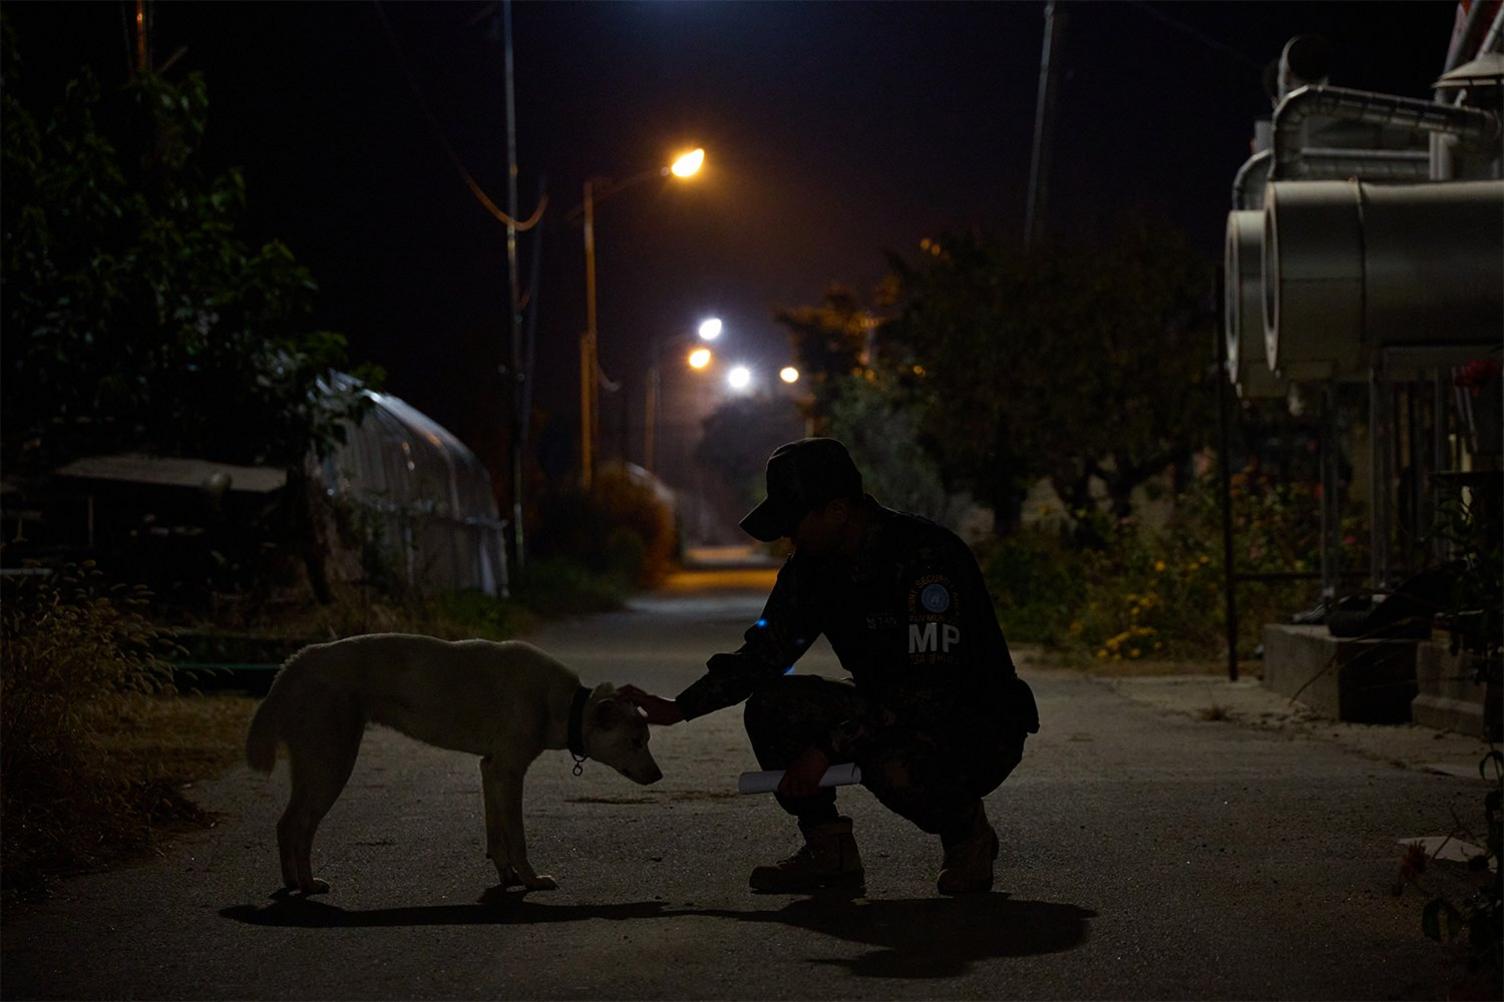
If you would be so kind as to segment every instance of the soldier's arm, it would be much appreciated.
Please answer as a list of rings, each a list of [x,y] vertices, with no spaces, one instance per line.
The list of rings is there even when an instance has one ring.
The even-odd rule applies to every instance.
[[[817,619],[809,603],[811,597],[801,580],[801,562],[796,555],[784,564],[760,617],[744,634],[744,643],[736,652],[713,655],[707,663],[707,673],[679,694],[675,701],[686,720],[741,702],[760,686],[785,674],[815,641],[819,634]]]

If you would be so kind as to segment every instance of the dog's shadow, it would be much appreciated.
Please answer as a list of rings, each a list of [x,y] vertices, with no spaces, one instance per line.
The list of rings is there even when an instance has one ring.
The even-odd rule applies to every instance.
[[[479,903],[404,907],[353,911],[300,896],[285,896],[264,907],[243,905],[222,909],[221,916],[250,924],[291,927],[346,928],[422,925],[521,925],[584,921],[589,919],[632,920],[701,916],[753,923],[780,923],[876,949],[852,958],[808,960],[812,964],[837,964],[860,976],[886,978],[937,978],[963,974],[973,963],[987,959],[1038,955],[1070,950],[1085,941],[1093,912],[1075,905],[1012,899],[1006,892],[962,897],[884,900],[817,896],[796,899],[778,910],[743,910],[670,906],[661,901],[590,904],[549,904],[525,894],[491,889]]]

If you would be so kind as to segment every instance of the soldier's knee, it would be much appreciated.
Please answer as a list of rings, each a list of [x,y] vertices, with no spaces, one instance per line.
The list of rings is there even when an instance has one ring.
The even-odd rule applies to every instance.
[[[778,701],[771,691],[773,687],[767,686],[753,693],[745,702],[743,714],[745,730],[748,734],[754,736],[766,733],[770,722],[776,718],[776,705]]]
[[[768,733],[770,729],[786,727],[790,719],[800,716],[799,709],[807,701],[808,683],[816,680],[809,678],[786,678],[775,680],[759,688],[746,700],[743,711],[744,725],[748,734],[753,735]]]

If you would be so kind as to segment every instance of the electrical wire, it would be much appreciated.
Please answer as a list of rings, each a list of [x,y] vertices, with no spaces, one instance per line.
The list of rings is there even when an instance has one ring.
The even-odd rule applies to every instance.
[[[548,205],[548,196],[544,193],[532,215],[525,221],[517,221],[497,206],[487,195],[462,162],[449,142],[441,125],[431,111],[415,78],[404,60],[399,43],[384,11],[381,0],[372,0],[398,65],[419,108],[431,127],[440,145],[466,186],[481,205],[497,220],[520,231],[530,230],[539,223]]]
[[[1171,16],[1157,9],[1145,0],[1128,0],[1131,4],[1162,23],[1186,34],[1212,48],[1232,56],[1246,65],[1262,73],[1264,64],[1238,50]]]

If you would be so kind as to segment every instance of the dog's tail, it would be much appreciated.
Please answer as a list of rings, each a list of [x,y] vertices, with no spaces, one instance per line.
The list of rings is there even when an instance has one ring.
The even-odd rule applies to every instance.
[[[267,695],[256,709],[248,730],[245,747],[247,764],[254,770],[266,773],[272,772],[275,766],[277,745],[281,735],[283,712],[291,702],[290,693],[308,648],[304,648],[289,659],[278,673]]]

